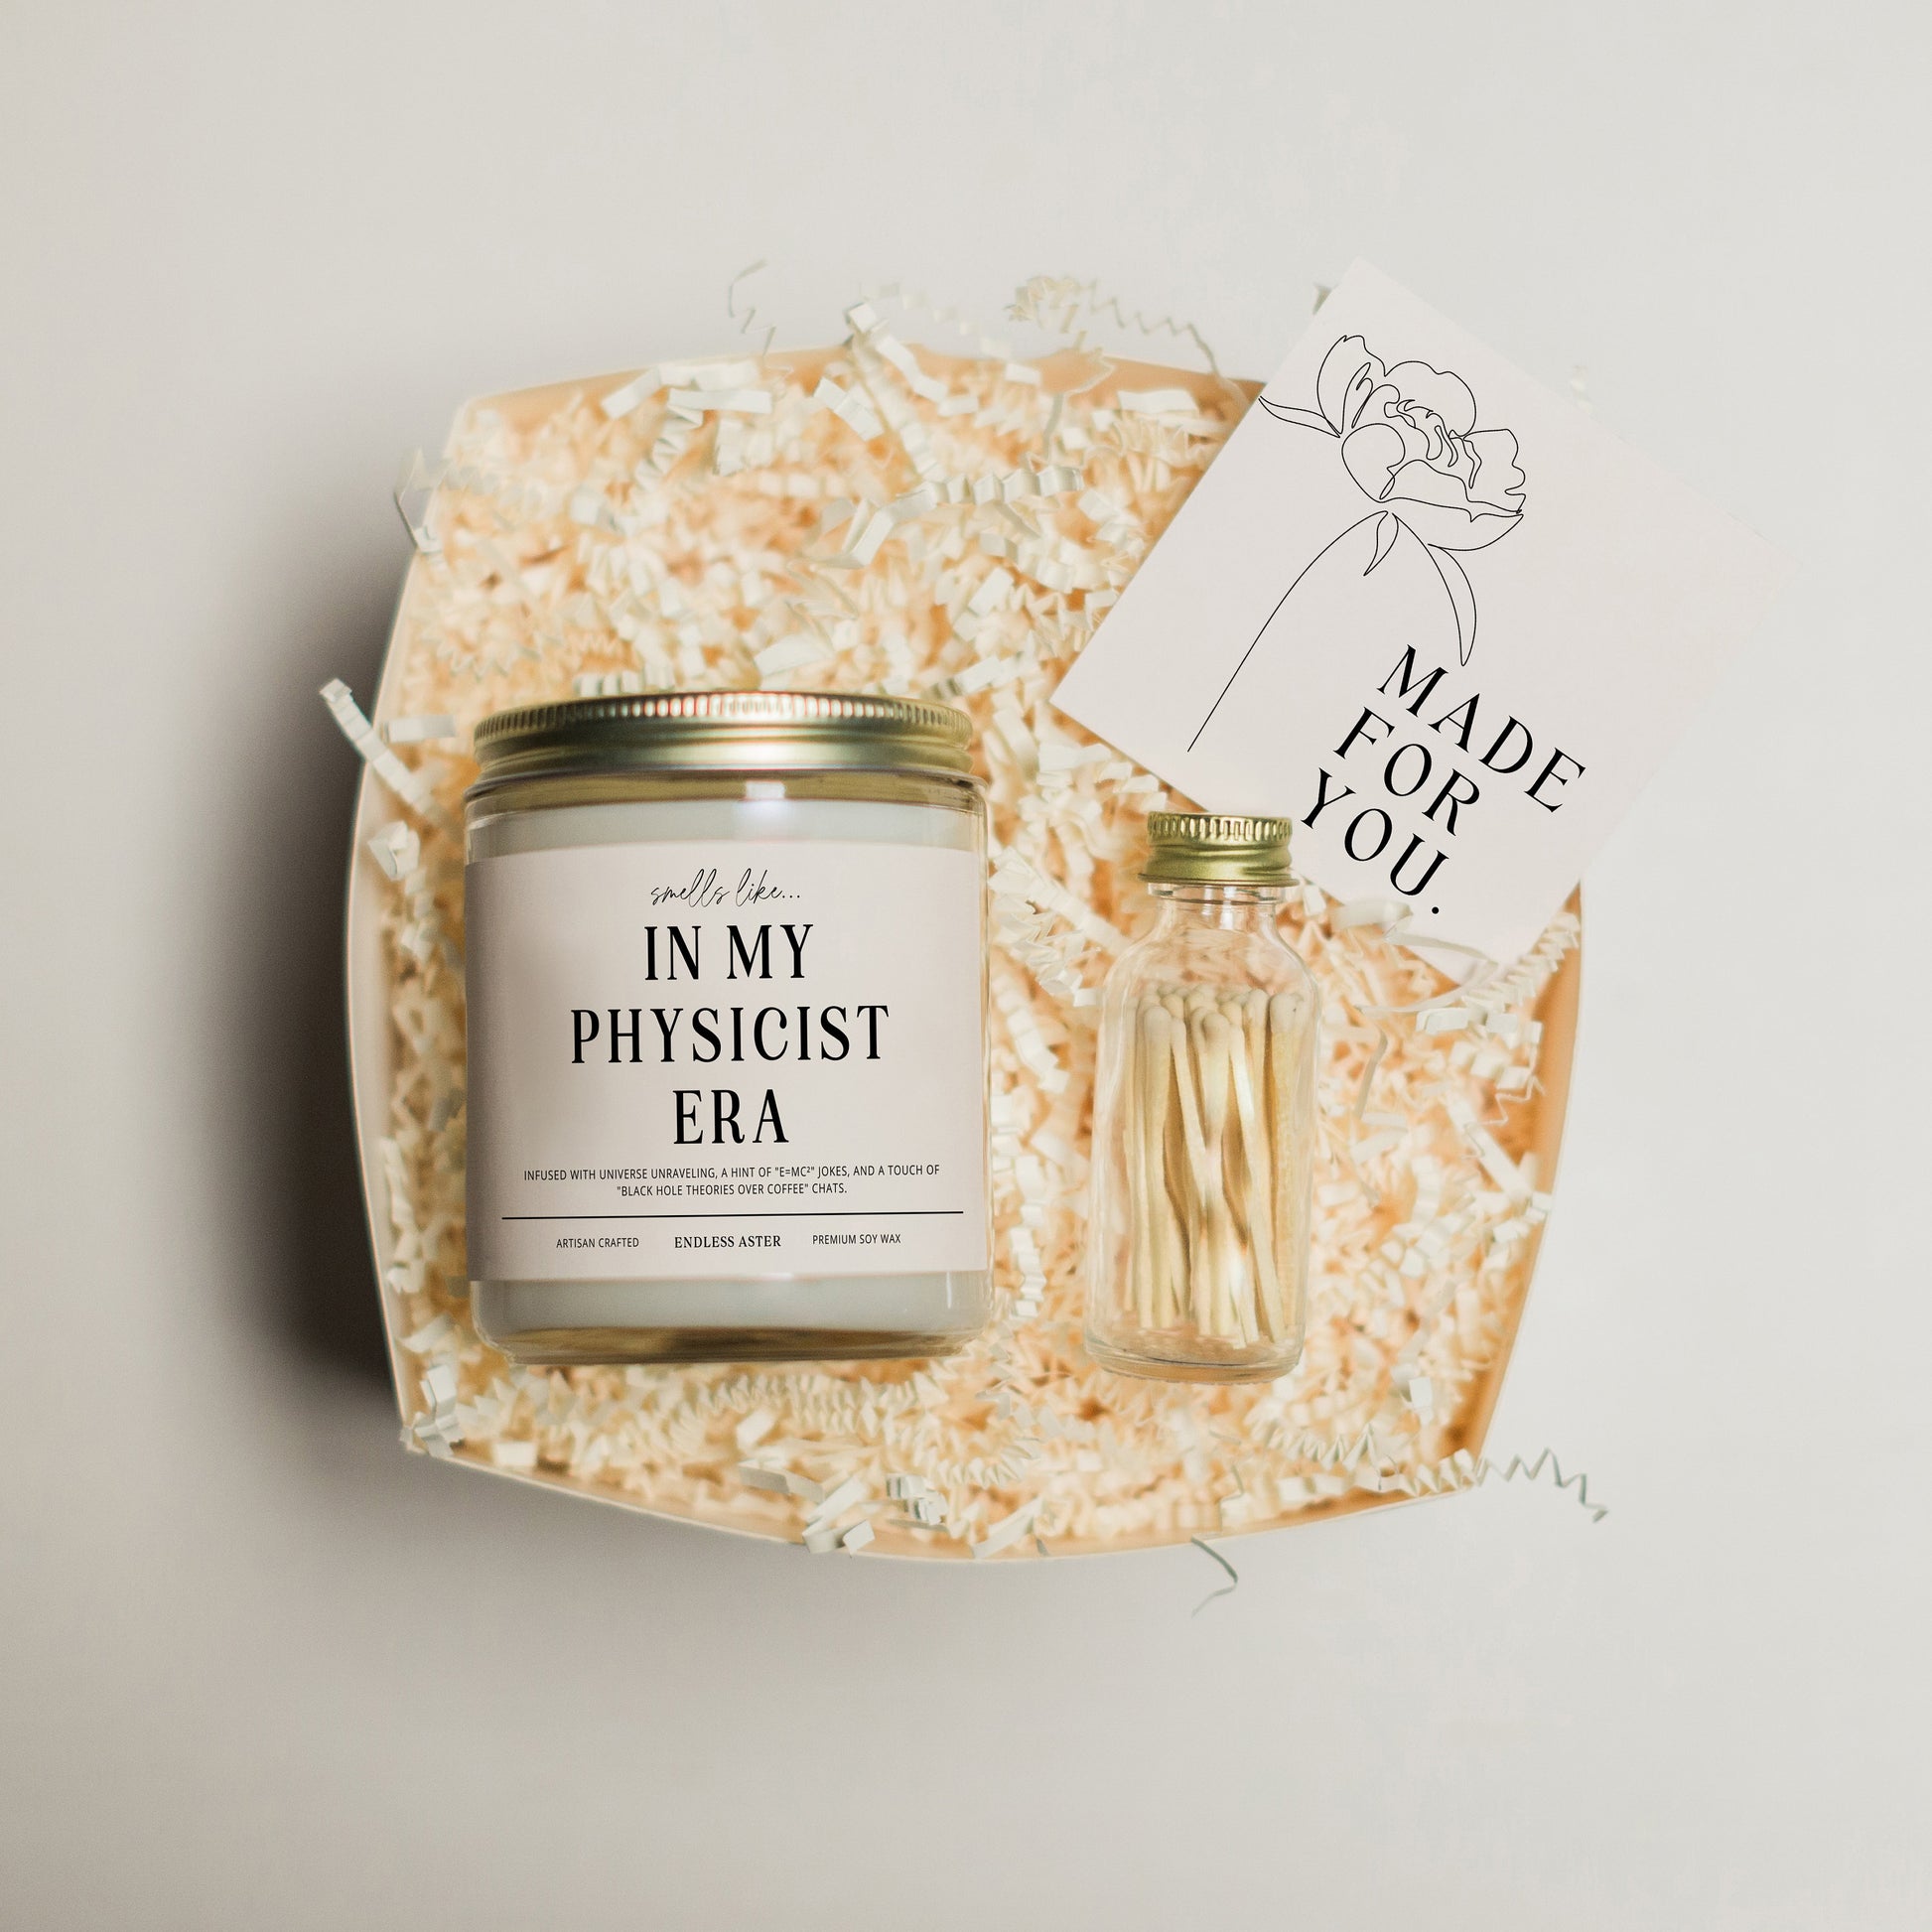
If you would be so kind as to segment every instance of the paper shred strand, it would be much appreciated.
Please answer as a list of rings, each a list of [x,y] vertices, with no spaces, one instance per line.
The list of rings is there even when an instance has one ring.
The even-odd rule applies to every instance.
[[[1239,1575],[1231,1562],[1201,1536],[1194,1536],[1188,1540],[1224,1572],[1228,1581],[1210,1591],[1197,1602],[1190,1615],[1197,1617],[1208,1604],[1237,1590],[1240,1581]]]
[[[449,835],[457,837],[455,816],[438,802],[429,783],[390,751],[355,702],[347,686],[342,680],[332,680],[321,689],[323,699],[352,747],[390,790],[430,824]]]
[[[439,714],[391,720],[382,727],[381,738],[389,745],[413,744],[457,738],[458,734],[456,723],[451,714]]]

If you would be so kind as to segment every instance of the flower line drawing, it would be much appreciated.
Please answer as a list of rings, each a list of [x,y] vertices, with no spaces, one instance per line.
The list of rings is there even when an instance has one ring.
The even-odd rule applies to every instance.
[[[1333,438],[1346,473],[1375,508],[1335,537],[1295,577],[1188,744],[1191,751],[1276,615],[1313,564],[1370,518],[1375,522],[1373,553],[1362,575],[1375,571],[1406,531],[1421,546],[1441,580],[1455,620],[1460,661],[1469,662],[1476,635],[1476,599],[1460,554],[1485,548],[1509,534],[1523,519],[1526,480],[1519,466],[1517,438],[1508,428],[1477,429],[1475,395],[1460,376],[1417,359],[1386,365],[1361,336],[1345,336],[1332,343],[1317,371],[1313,409],[1258,398],[1261,408],[1283,423]]]

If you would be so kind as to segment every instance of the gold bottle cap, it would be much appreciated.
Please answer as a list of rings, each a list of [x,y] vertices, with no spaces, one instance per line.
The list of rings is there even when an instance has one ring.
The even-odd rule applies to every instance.
[[[1150,883],[1282,887],[1293,883],[1288,852],[1293,822],[1287,818],[1173,812],[1160,812],[1149,816],[1150,857],[1140,877]]]
[[[757,690],[712,690],[596,698],[527,706],[494,714],[477,725],[474,745],[484,788],[508,778],[648,770],[874,769],[971,776],[971,722],[965,713],[944,704],[889,696]]]

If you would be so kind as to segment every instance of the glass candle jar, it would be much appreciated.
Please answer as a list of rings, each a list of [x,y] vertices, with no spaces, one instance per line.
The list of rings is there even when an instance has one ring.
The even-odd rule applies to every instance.
[[[1290,882],[1287,819],[1162,813],[1149,817],[1151,855],[1143,876],[1160,903],[1155,929],[1118,958],[1103,989],[1094,1113],[1087,1316],[1087,1350],[1106,1368],[1169,1379],[1230,1381],[1275,1377],[1296,1365],[1305,1327],[1318,1001],[1307,968],[1279,935],[1277,911]]]
[[[468,1234],[474,1319],[480,1333],[521,1363],[587,1363],[863,1358],[947,1353],[984,1324],[990,1294],[985,1072],[985,799],[969,763],[970,721],[943,705],[880,697],[734,690],[586,700],[499,713],[477,728],[480,779],[467,796]]]

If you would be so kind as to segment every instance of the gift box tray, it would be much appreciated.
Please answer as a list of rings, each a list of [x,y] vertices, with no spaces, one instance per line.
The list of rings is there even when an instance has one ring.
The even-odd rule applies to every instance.
[[[1473,1483],[1535,1264],[1561,1138],[1578,1011],[1582,931],[1575,897],[1527,958],[1456,988],[1385,927],[1385,908],[1336,906],[1305,888],[1286,920],[1325,999],[1310,1339],[1301,1369],[1274,1385],[1199,1387],[1118,1378],[1089,1364],[1080,1345],[1080,1229],[1096,985],[1136,917],[1143,814],[1178,799],[1050,710],[1050,689],[1256,392],[1255,383],[1099,354],[1083,339],[1034,364],[912,350],[863,308],[838,348],[704,360],[488,398],[461,412],[443,466],[414,470],[398,498],[417,542],[374,703],[372,734],[337,702],[369,762],[357,797],[346,927],[349,1053],[370,1230],[407,1444],[479,1468],[712,1527],[866,1554],[1007,1558],[1132,1549],[1300,1523]],[[974,713],[994,813],[993,1106],[998,1314],[979,1344],[946,1361],[766,1368],[513,1370],[469,1327],[464,1272],[460,802],[476,719],[506,704],[592,691],[752,683],[931,692]]]

